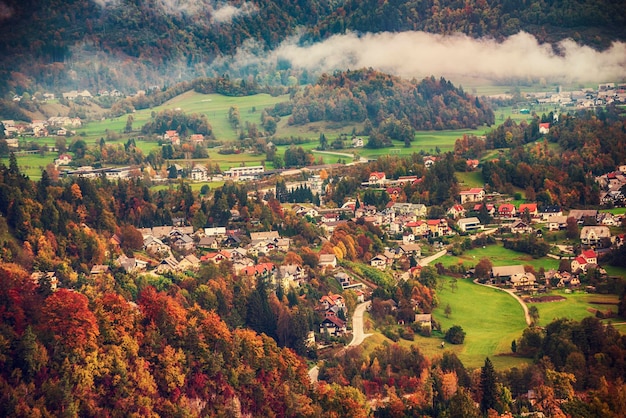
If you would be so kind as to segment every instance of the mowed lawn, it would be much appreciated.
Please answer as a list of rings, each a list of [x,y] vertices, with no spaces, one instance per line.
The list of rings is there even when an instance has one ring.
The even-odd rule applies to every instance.
[[[563,290],[558,290],[550,293],[550,295],[557,295],[566,298],[563,300],[552,302],[528,303],[528,306],[536,306],[539,312],[539,325],[545,326],[556,319],[563,318],[567,318],[579,321],[588,316],[595,316],[595,310],[606,312],[610,310],[617,314],[619,299],[617,295],[588,294],[582,291],[578,291],[567,295]],[[612,322],[623,322],[618,318],[613,318]]]
[[[485,357],[490,357],[497,369],[504,369],[529,363],[530,359],[509,356],[512,340],[519,338],[526,326],[522,307],[515,299],[505,292],[475,284],[467,279],[457,280],[457,287],[453,292],[450,285],[451,277],[442,278],[444,285],[437,293],[439,300],[439,305],[433,312],[434,319],[440,323],[443,332],[455,325],[461,326],[466,333],[465,343],[457,346],[445,342],[445,348],[441,348],[442,337],[435,334],[430,337],[415,336],[415,340],[412,342],[401,339],[398,343],[405,346],[416,345],[427,358],[441,356],[444,350],[452,351],[458,356],[466,367],[477,368],[484,364]],[[364,350],[369,353],[378,344],[389,340],[379,333],[365,340]],[[452,312],[449,318],[445,318],[444,309],[449,304]]]
[[[454,350],[467,367],[473,368],[482,366],[486,357],[489,356],[497,367],[506,368],[526,361],[514,357],[502,356],[502,354],[511,354],[511,341],[519,338],[526,326],[523,310],[520,304],[508,294],[502,291],[478,285],[467,279],[460,279],[456,281],[456,289],[452,291],[451,278],[443,277],[443,288],[437,292],[439,300],[439,305],[433,312],[435,319],[440,323],[443,332],[455,325],[461,326],[466,333],[465,343],[457,347],[447,343],[446,348]],[[451,308],[451,313],[449,319],[444,315],[445,307],[449,304]],[[435,351],[442,349],[436,345]]]
[[[447,255],[437,259],[436,263],[441,262],[444,266],[448,266],[459,264],[464,264],[467,268],[475,266],[482,258],[488,258],[494,266],[519,265],[531,265],[537,270],[542,267],[546,270],[553,269],[558,269],[559,261],[548,257],[544,257],[539,259],[534,259],[529,255],[504,248],[500,242],[483,248],[481,247],[469,250],[459,256],[453,256]]]

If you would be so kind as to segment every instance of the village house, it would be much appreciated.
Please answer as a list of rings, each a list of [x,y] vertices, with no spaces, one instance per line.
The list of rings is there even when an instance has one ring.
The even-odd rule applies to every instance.
[[[492,204],[487,204],[479,203],[474,205],[473,210],[475,212],[480,212],[483,205],[486,209],[489,216],[494,216],[496,212],[496,207]]]
[[[447,215],[455,219],[460,218],[465,216],[466,212],[465,208],[461,205],[459,204],[455,204],[447,211]]]
[[[209,174],[207,168],[201,165],[197,165],[192,168],[190,175],[191,180],[196,181],[207,181],[209,176]]]
[[[287,265],[282,265],[278,267],[277,277],[278,279],[276,284],[282,286],[283,288],[287,288],[295,286],[300,282],[306,278],[305,270],[302,266],[295,264],[289,264]]]
[[[369,176],[368,181],[370,185],[384,185],[386,182],[386,174],[383,172],[371,172]]]
[[[508,226],[513,234],[528,234],[533,232],[533,230],[532,226],[521,220],[517,220]]]
[[[246,267],[241,270],[241,274],[246,276],[264,278],[270,278],[276,273],[276,267],[273,263],[269,262],[267,263],[262,263]]]
[[[462,218],[457,221],[457,227],[463,232],[469,232],[483,229],[480,220],[476,217],[471,217],[469,218]]]
[[[511,265],[509,266],[494,266],[491,273],[492,277],[496,283],[510,282],[512,277],[516,275],[525,275],[525,270],[523,265]]]
[[[339,310],[343,310],[347,316],[347,308],[345,304],[345,299],[341,295],[330,292],[328,294],[321,297],[319,301],[321,308],[326,311],[334,309],[336,313]]]
[[[192,254],[189,254],[186,256],[181,260],[180,261],[177,266],[177,270],[181,271],[196,270],[200,267],[201,262],[196,256]]]
[[[427,235],[429,232],[428,224],[424,221],[420,220],[419,221],[415,221],[409,222],[404,225],[406,228],[410,229],[411,233],[413,233],[415,237],[421,237]]]
[[[402,216],[406,215],[410,215],[414,216],[418,218],[425,218],[427,215],[427,208],[424,204],[404,203],[395,203],[391,206],[391,210],[397,215]]]
[[[579,224],[584,222],[585,219],[591,219],[596,220],[598,214],[598,210],[589,210],[573,209],[568,213],[568,218],[574,218]]]
[[[539,215],[538,208],[536,203],[523,203],[525,204],[520,204],[519,208],[518,213],[520,216],[527,212],[528,212],[530,216],[534,218],[538,216]]]
[[[339,336],[344,334],[347,330],[346,326],[346,322],[337,317],[335,314],[327,312],[324,319],[320,324],[320,333],[327,333],[331,336]]]
[[[32,281],[36,286],[40,286],[46,283],[51,291],[54,292],[58,289],[59,281],[54,271],[48,272],[41,272],[37,271],[32,273],[30,277]]]
[[[549,133],[550,127],[550,123],[540,123],[539,126],[539,133],[543,135],[545,135]]]
[[[214,236],[205,236],[200,239],[196,246],[201,249],[218,249],[220,245],[220,240]]]
[[[499,216],[505,218],[509,218],[515,216],[516,212],[516,209],[514,205],[509,203],[505,203],[500,205],[497,210]]]
[[[460,192],[460,201],[462,205],[468,202],[474,202],[481,201],[485,198],[485,193],[483,188],[472,188],[469,190]]]
[[[549,231],[557,231],[563,229],[565,229],[567,224],[567,216],[562,215],[560,216],[551,216],[547,222],[547,224]]]
[[[450,235],[453,233],[446,220],[442,218],[443,219],[430,219],[426,221],[430,234],[435,237],[440,237]]]
[[[327,268],[325,267],[335,268],[337,265],[337,260],[335,254],[321,254],[319,257],[319,262],[318,264],[320,268]]]
[[[244,166],[242,167],[233,167],[226,171],[224,171],[223,175],[232,179],[241,181],[252,180],[258,179],[265,171],[265,166]]]
[[[192,134],[189,139],[191,143],[200,144],[204,141],[204,135],[200,134]]]
[[[146,261],[136,258],[127,257],[124,253],[115,260],[115,264],[123,269],[127,273],[131,273],[137,271],[145,271],[147,267],[148,263]]]
[[[66,166],[71,164],[72,160],[72,156],[66,153],[59,155],[59,157],[54,162],[56,166]]]
[[[402,237],[402,240],[403,244],[407,244],[415,242],[415,235],[411,232],[405,232]]]
[[[536,286],[536,278],[534,274],[529,272],[525,272],[523,273],[516,273],[511,276],[509,280],[511,284],[516,290],[521,291],[528,291],[533,290]]]
[[[418,244],[412,243],[408,243],[410,244],[403,244],[398,246],[397,250],[397,254],[401,255],[402,256],[413,257],[417,257],[417,258],[421,257],[421,246]]]
[[[101,265],[95,264],[97,265],[93,265],[90,271],[90,275],[93,277],[94,276],[98,276],[103,275],[110,272],[110,267],[107,265]]]
[[[580,240],[583,245],[597,246],[601,244],[602,240],[606,239],[611,241],[611,233],[609,227],[605,226],[583,226],[580,232]]]
[[[178,266],[178,262],[173,256],[169,256],[161,261],[155,270],[156,272],[161,274],[163,273],[176,271]]]
[[[554,216],[563,216],[562,208],[560,206],[556,205],[547,205],[549,206],[545,206],[540,210],[540,214],[543,221],[549,221],[550,218]]]
[[[422,330],[426,330],[429,334],[432,330],[432,314],[415,314],[415,323],[419,325],[420,326]]]
[[[370,265],[377,268],[381,270],[383,270],[387,267],[388,259],[384,255],[380,254],[375,256],[370,259]]]
[[[352,147],[357,148],[363,147],[364,146],[364,142],[362,138],[358,137],[353,137],[351,143],[352,141]]]

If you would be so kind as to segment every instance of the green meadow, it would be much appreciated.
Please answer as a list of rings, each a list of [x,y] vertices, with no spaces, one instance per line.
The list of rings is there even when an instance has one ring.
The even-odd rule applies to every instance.
[[[465,344],[457,345],[446,343],[443,350],[441,346],[442,338],[435,333],[430,337],[415,336],[415,340],[412,342],[401,339],[398,343],[406,346],[417,345],[422,353],[430,358],[440,356],[445,349],[454,352],[468,368],[477,368],[482,366],[486,356],[491,358],[496,368],[505,369],[527,363],[531,360],[511,356],[511,341],[520,337],[526,326],[522,307],[514,298],[504,292],[475,284],[466,279],[457,279],[457,288],[453,291],[450,285],[451,278],[444,276],[442,289],[437,291],[439,305],[433,312],[434,319],[440,323],[443,332],[455,325],[461,326],[466,333]],[[381,334],[377,333],[365,340],[364,347],[367,352],[371,352],[376,345],[389,340]],[[448,303],[452,309],[449,319],[445,316],[444,311]]]
[[[539,326],[546,326],[555,319],[566,318],[579,321],[586,317],[595,315],[596,309],[605,312],[610,310],[614,313],[617,313],[617,307],[619,300],[617,295],[590,294],[580,291],[568,294],[563,290],[559,290],[550,293],[550,295],[557,295],[566,299],[552,302],[528,303],[528,306],[536,306],[539,312]]]
[[[458,264],[462,264],[469,268],[474,266],[483,258],[488,258],[494,266],[517,265],[530,265],[536,270],[542,267],[546,270],[554,269],[558,268],[559,261],[548,257],[544,257],[539,259],[534,259],[529,255],[504,248],[500,243],[498,243],[481,248],[470,249],[459,256],[446,255],[436,260],[447,267]]]

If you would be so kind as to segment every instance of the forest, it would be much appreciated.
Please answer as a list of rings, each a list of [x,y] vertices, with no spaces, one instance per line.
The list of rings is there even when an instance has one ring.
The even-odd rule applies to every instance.
[[[406,80],[369,69],[322,74],[316,84],[308,86],[292,95],[290,102],[291,112],[288,123],[298,125],[319,121],[346,122],[364,122],[364,133],[370,135],[373,128],[378,128],[386,137],[404,142],[410,142],[416,130],[475,128],[484,124],[490,125],[494,123],[494,115],[487,103],[476,97],[472,97],[443,78],[437,80],[433,77],[427,78],[419,82]],[[274,109],[275,114],[280,115],[285,105]]]
[[[503,191],[511,191],[513,186],[525,190],[527,199],[534,200],[546,205],[556,204],[571,207],[599,204],[599,189],[593,177],[609,171],[626,159],[625,150],[623,146],[626,140],[624,119],[619,117],[619,110],[612,106],[598,113],[582,111],[574,115],[565,115],[556,123],[552,124],[550,131],[544,138],[540,138],[536,129],[541,119],[537,116],[531,123],[507,121],[488,134],[485,141],[466,139],[457,142],[456,153],[463,154],[471,149],[480,150],[483,146],[487,149],[499,149],[509,146],[508,158],[495,158],[482,164],[482,174],[488,184],[496,190]],[[556,152],[550,148],[550,144],[558,144],[562,152]]]
[[[0,63],[0,80],[7,90],[20,94],[27,91],[87,88],[92,90],[116,88],[132,91],[155,84],[170,85],[184,79],[229,74],[234,77],[260,81],[268,85],[289,85],[294,79],[304,85],[311,81],[307,70],[297,70],[280,61],[262,69],[255,65],[231,66],[219,60],[253,41],[256,49],[271,50],[289,37],[304,32],[302,43],[308,43],[351,31],[359,33],[395,32],[417,30],[441,34],[464,33],[470,36],[501,39],[523,30],[537,37],[539,41],[554,44],[565,38],[600,49],[607,48],[612,41],[626,39],[626,13],[620,3],[608,0],[574,0],[546,1],[542,0],[506,1],[487,0],[471,3],[457,0],[371,1],[300,0],[286,3],[268,0],[235,3],[250,13],[242,13],[225,24],[215,22],[216,9],[213,2],[189,2],[166,2],[158,0],[131,1],[59,0],[4,0],[6,13],[0,26],[0,52],[4,58]]]

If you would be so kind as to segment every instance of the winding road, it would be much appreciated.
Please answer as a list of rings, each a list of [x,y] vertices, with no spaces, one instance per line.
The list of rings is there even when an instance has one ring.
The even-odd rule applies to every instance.
[[[371,301],[367,301],[357,305],[352,316],[352,322],[353,336],[352,341],[339,353],[344,353],[348,348],[357,346],[363,343],[364,339],[373,334],[365,334],[364,329],[364,313],[369,305],[371,304]],[[309,369],[308,373],[311,383],[316,383],[318,380],[319,368],[317,365]]]

